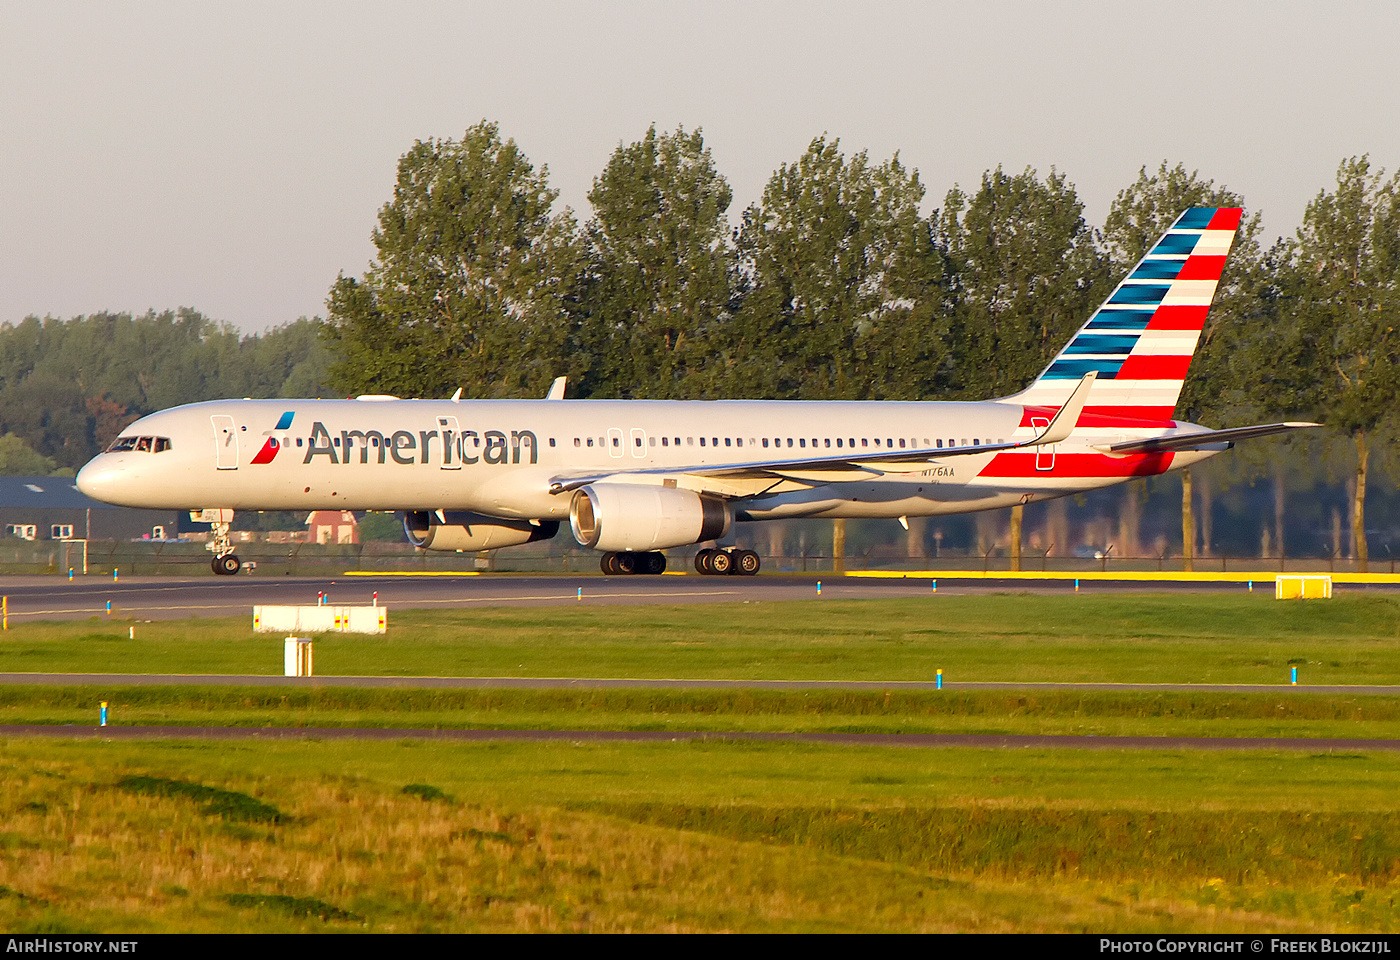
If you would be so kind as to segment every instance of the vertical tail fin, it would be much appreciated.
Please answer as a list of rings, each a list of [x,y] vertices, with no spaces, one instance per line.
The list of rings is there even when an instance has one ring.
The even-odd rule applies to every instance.
[[[1086,372],[1098,372],[1085,412],[1160,421],[1171,418],[1241,217],[1240,208],[1192,208],[1185,211],[1032,384],[1009,400],[1025,405],[1056,407],[1063,405]]]

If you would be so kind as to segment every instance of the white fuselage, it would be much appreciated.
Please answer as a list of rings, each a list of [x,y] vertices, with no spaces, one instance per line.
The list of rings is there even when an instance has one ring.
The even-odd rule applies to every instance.
[[[612,482],[665,484],[715,493],[733,501],[735,519],[925,516],[994,508],[1087,490],[1187,465],[1216,450],[1113,457],[1094,448],[1117,442],[1199,429],[1182,424],[1106,420],[1081,426],[1069,440],[1052,446],[937,458],[937,448],[1022,442],[1037,435],[1036,409],[1005,401],[950,402],[403,400],[361,398],[350,400],[228,400],[181,406],[143,418],[121,432],[127,446],[151,438],[142,449],[115,449],[98,456],[79,474],[79,487],[97,500],[134,507],[257,510],[467,510],[502,518],[563,520],[569,516],[570,495],[551,490],[552,482],[572,476],[606,476]],[[805,475],[801,462],[931,449],[929,460],[916,464],[867,464]],[[782,477],[726,479],[715,467],[783,462]]]

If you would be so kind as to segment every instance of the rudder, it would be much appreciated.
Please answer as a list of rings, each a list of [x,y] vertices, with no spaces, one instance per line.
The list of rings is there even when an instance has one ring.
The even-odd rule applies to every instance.
[[[1196,208],[1187,209],[1140,261],[1027,390],[1005,400],[1029,406],[1057,407],[1063,404],[1085,373],[1094,370],[1098,374],[1084,412],[1162,422],[1171,419],[1242,215],[1241,208]]]

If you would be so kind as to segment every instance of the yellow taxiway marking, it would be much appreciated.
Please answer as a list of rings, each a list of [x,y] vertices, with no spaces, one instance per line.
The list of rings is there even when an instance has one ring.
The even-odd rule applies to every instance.
[[[1154,582],[1239,582],[1271,583],[1276,576],[1330,576],[1334,583],[1373,584],[1400,584],[1400,573],[1363,573],[1292,572],[1280,573],[1271,571],[1229,572],[1087,571],[1083,572],[1061,571],[943,571],[854,571],[845,573],[845,577],[900,579],[933,579],[1058,580],[1098,580]]]

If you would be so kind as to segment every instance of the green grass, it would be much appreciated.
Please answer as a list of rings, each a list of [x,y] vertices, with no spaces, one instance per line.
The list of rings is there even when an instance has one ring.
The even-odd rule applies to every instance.
[[[382,742],[0,740],[0,925],[13,932],[924,931],[1381,932],[1400,926],[1399,755],[1390,752],[859,748],[730,740],[624,744],[418,741]],[[1374,595],[1300,604],[1239,595],[1061,596],[996,595],[900,600],[666,607],[510,609],[392,613],[389,637],[320,637],[315,656],[318,674],[718,677],[733,679],[928,679],[940,667],[951,680],[1277,683],[1278,693],[1079,691],[441,690],[437,689],[16,686],[0,688],[0,722],[95,724],[101,699],[115,724],[261,725],[583,729],[1043,733],[1391,738],[1400,736],[1400,697],[1301,693],[1287,688],[1288,667],[1298,664],[1303,683],[1400,683],[1400,603]],[[0,638],[0,671],[280,673],[282,638],[252,635],[247,621],[137,623],[134,641],[120,623],[22,624]]]
[[[120,726],[159,725],[497,729],[895,733],[1065,734],[1108,736],[1215,736],[1400,738],[1400,698],[1387,696],[1279,693],[1064,691],[1008,691],[678,690],[634,689],[568,690],[197,687],[80,687],[0,686],[0,724],[97,724],[99,700],[108,701],[109,723]]]
[[[0,740],[0,923],[13,932],[292,931],[686,930],[1313,931],[1385,931],[1399,923],[1400,828],[1393,814],[1400,758],[1389,755],[865,749],[744,743],[612,744],[98,743]],[[276,821],[245,822],[202,807],[205,790],[239,795],[284,814]],[[137,778],[184,786],[135,795],[121,785]]]
[[[1329,601],[1276,601],[1261,594],[1101,595],[1040,596],[1005,594],[917,599],[720,604],[696,606],[481,608],[462,611],[392,611],[388,636],[329,635],[317,638],[315,671],[323,675],[594,677],[867,680],[931,680],[940,668],[948,681],[1039,681],[1287,683],[1294,665],[1303,684],[1400,683],[1400,599],[1356,594]],[[245,620],[169,621],[136,624],[136,639],[127,639],[127,623],[15,624],[0,642],[0,672],[281,673],[282,637],[251,633],[251,617]]]

